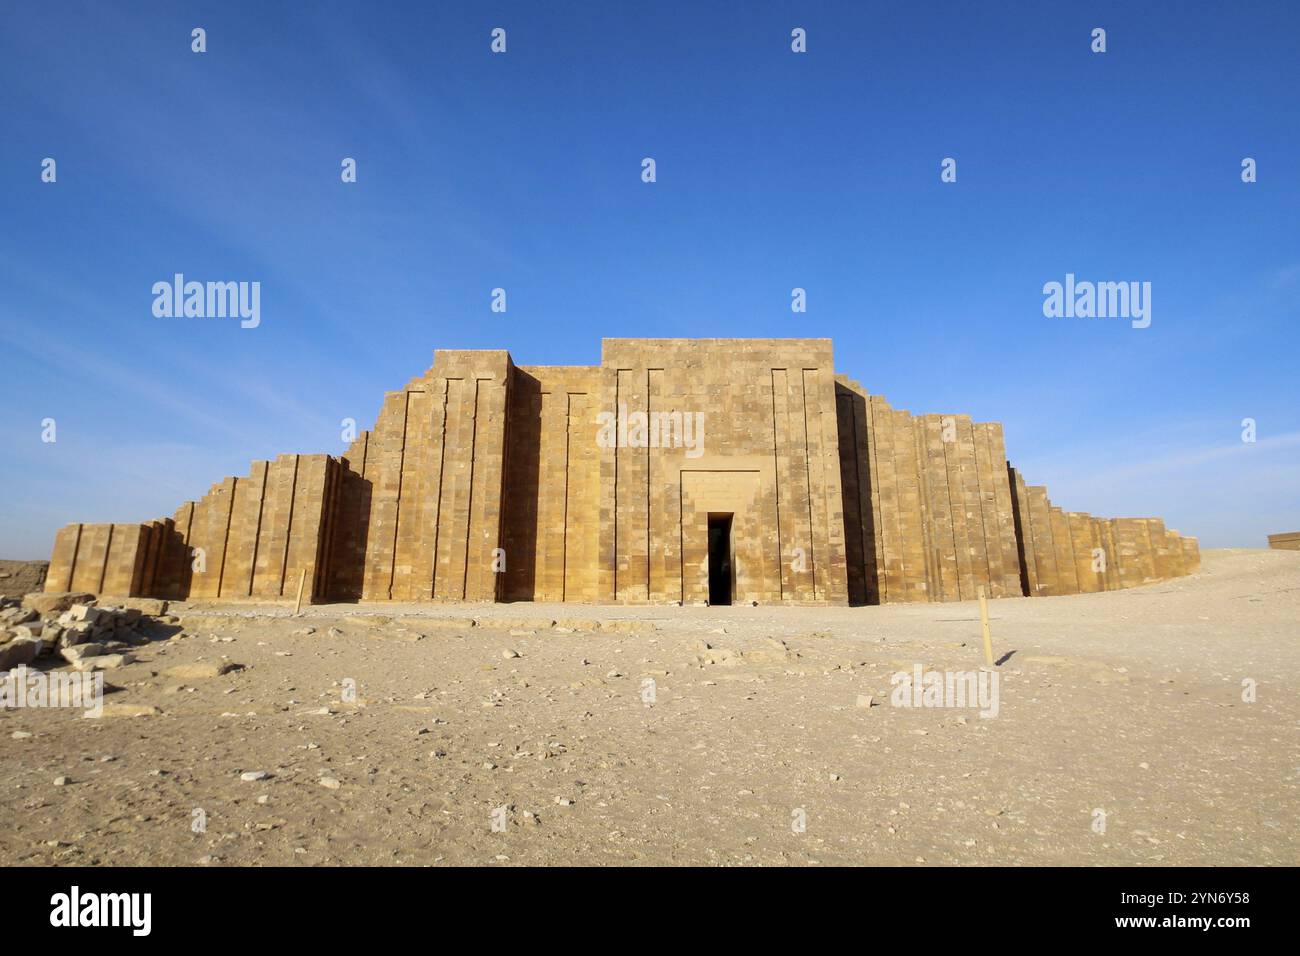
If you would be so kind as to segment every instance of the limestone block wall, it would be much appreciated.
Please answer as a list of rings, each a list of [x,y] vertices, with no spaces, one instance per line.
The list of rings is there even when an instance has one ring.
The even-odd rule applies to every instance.
[[[1026,595],[1037,596],[1085,593],[1133,587],[1187,574],[1199,567],[1199,548],[1196,539],[1165,528],[1160,518],[1099,518],[1083,513],[1064,513],[1051,503],[1043,486],[1027,486],[1017,470],[1007,465],[1015,494]]]
[[[197,502],[188,502],[171,518],[143,524],[71,525],[60,530],[56,539],[46,591],[76,590],[116,596],[142,596],[199,600],[294,597],[300,572],[306,574],[305,599],[320,593],[320,546],[328,518],[327,498],[340,468],[337,460],[324,455],[284,455],[271,462],[254,462],[249,476],[225,478]]]
[[[152,526],[141,524],[73,524],[60,529],[57,533],[45,584],[45,591],[80,591],[126,596],[139,596],[146,588],[146,566],[154,533]]]
[[[321,591],[322,535],[329,520],[328,503],[339,472],[339,460],[326,455],[287,455],[253,463],[248,476],[229,477],[217,484],[201,499],[182,507],[174,521],[183,548],[170,547],[162,567],[166,583],[158,587],[158,596],[187,598],[191,600],[295,598],[300,575],[305,575],[304,598],[309,600]]]
[[[735,601],[769,603],[845,603],[848,599],[833,358],[829,340],[605,339],[598,409],[616,414],[686,416],[703,425],[703,440],[694,447],[637,447],[634,439],[599,448],[599,535],[597,599],[625,603],[703,603],[707,598],[707,523],[709,514],[732,514]]]
[[[859,384],[841,376],[836,384],[840,421],[840,463],[845,491],[846,540],[851,541],[849,575],[854,603],[963,600],[975,597],[980,590],[993,597],[1023,594],[1016,516],[1000,424],[973,422],[967,415],[915,415],[891,408],[884,398],[867,394]]]
[[[598,558],[600,515],[597,405],[602,389],[603,370],[597,367],[516,367],[510,393],[503,548],[506,560],[502,596],[503,600],[594,602],[599,599]]]
[[[1269,549],[1294,550],[1300,550],[1300,532],[1286,532],[1288,533],[1271,534],[1267,536]]]
[[[729,517],[732,593],[737,603],[866,603],[968,600],[977,596],[1060,595],[1136,586],[1188,573],[1199,564],[1198,545],[1152,518],[1103,519],[1062,509],[1007,462],[1002,426],[957,414],[911,414],[834,371],[832,344],[826,339],[605,339],[598,367],[515,366],[506,351],[437,351],[431,368],[384,398],[373,428],[358,435],[343,456],[287,455],[253,463],[247,475],[227,478],[168,518],[143,524],[69,525],[57,534],[46,589],[201,600],[293,600],[301,574],[307,601],[559,601],[613,603],[700,604],[709,600],[709,520]]]
[[[345,456],[331,554],[335,563],[328,574],[332,598],[374,601],[495,601],[499,577],[493,570],[494,553],[501,545],[508,393],[514,367],[505,351],[438,351],[428,372],[385,398],[374,429],[360,437]]]
[[[171,519],[143,524],[72,524],[58,531],[45,584],[46,591],[82,591],[119,596],[145,596],[158,589],[167,547],[172,541],[174,530]]]
[[[991,597],[1087,593],[1145,584],[1188,573],[1200,563],[1196,542],[1165,529],[1160,519],[1101,519],[1055,507],[1042,486],[1029,486],[1007,461],[1001,425],[975,422],[965,415],[915,415],[892,408],[883,397],[870,395],[855,381],[837,375],[838,436],[850,599],[853,604],[968,600],[982,592]]]
[[[333,525],[333,533],[329,542],[325,594],[336,600],[358,601],[363,594],[373,484],[366,474],[373,476],[375,465],[370,456],[371,431],[361,433],[352,443],[341,461]]]

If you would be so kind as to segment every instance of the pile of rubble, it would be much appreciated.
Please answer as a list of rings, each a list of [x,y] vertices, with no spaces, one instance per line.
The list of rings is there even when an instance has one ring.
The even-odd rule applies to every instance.
[[[139,598],[101,604],[92,593],[29,593],[19,601],[10,598],[0,599],[0,672],[22,665],[31,665],[40,657],[57,655],[79,671],[114,669],[132,661],[131,648],[147,643],[153,638],[149,631],[157,618],[170,624],[177,620],[166,616],[166,602]]]

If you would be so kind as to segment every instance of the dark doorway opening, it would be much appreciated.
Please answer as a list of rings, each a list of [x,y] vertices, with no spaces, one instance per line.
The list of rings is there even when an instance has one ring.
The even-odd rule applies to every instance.
[[[717,514],[709,513],[708,521],[709,605],[732,605],[732,563],[731,552],[732,514]]]

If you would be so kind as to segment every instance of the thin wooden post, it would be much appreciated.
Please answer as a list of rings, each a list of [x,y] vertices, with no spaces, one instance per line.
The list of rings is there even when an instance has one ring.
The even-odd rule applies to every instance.
[[[983,642],[986,664],[990,667],[994,666],[994,661],[988,614],[987,600],[983,587],[978,589],[978,596]]]
[[[305,581],[305,568],[300,571],[300,578],[298,586],[295,607],[295,615],[299,614],[301,609],[301,604]]]

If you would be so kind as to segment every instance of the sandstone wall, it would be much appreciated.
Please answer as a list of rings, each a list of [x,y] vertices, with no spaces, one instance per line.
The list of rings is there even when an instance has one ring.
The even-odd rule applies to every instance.
[[[491,601],[497,598],[498,575],[493,571],[494,552],[500,547],[508,389],[514,368],[506,351],[438,351],[432,368],[401,391],[387,394],[374,430],[364,437],[364,455],[350,449],[343,481],[343,509],[332,552],[339,561],[330,578],[359,582],[359,599],[382,601]],[[363,555],[359,573],[355,568],[356,556]]]
[[[1018,523],[1022,530],[1020,544],[1027,595],[1036,596],[1084,593],[1133,587],[1187,574],[1200,566],[1198,541],[1167,529],[1159,518],[1098,518],[1085,513],[1064,513],[1051,503],[1043,486],[1027,486],[1018,471],[1008,466],[1017,500]]]
[[[1287,533],[1272,534],[1267,536],[1268,544],[1270,549],[1294,550],[1300,550],[1300,532],[1291,532]]]
[[[967,415],[915,415],[891,408],[884,398],[867,394],[858,384],[841,376],[837,383],[840,414],[840,463],[846,495],[846,538],[857,542],[849,551],[860,568],[849,567],[850,581],[859,583],[854,603],[961,600],[976,597],[981,590],[991,598],[1023,594],[1013,494],[1006,468],[1004,442],[1000,424],[972,422]]]
[[[709,516],[730,516],[734,599],[740,603],[859,603],[968,600],[976,596],[1057,595],[1130,587],[1188,573],[1200,563],[1196,542],[1166,529],[1159,519],[1102,519],[1061,509],[1008,464],[1001,426],[960,415],[910,414],[835,372],[830,340],[605,339],[599,367],[515,366],[505,351],[437,351],[430,369],[384,399],[373,428],[359,435],[343,456],[289,455],[253,463],[248,476],[228,477],[169,518],[138,525],[70,525],[58,532],[45,588],[197,600],[292,600],[302,574],[306,600],[433,601],[535,600],[614,603],[701,604],[709,599]]]
[[[155,545],[156,526],[141,524],[75,524],[64,527],[57,534],[45,586],[45,591],[79,591],[130,596],[143,595],[151,583],[146,576],[146,563]]]
[[[595,602],[599,600],[598,556],[600,516],[600,460],[597,444],[597,407],[605,371],[597,367],[525,367],[516,369],[510,397],[503,548],[507,558],[502,597],[507,600]]]
[[[327,498],[340,468],[337,460],[324,455],[284,455],[271,462],[254,462],[249,476],[225,478],[198,501],[185,503],[174,518],[142,524],[69,525],[57,533],[46,591],[72,590],[120,596],[203,599],[278,599],[295,597],[300,573],[306,574],[304,597],[308,600],[321,591],[321,544],[328,519]]]
[[[703,440],[697,451],[684,447],[600,447],[598,597],[601,601],[699,604],[707,601],[707,524],[709,514],[733,514],[734,595],[737,603],[846,603],[848,594],[833,358],[829,340],[604,339],[599,410],[703,416]]]

